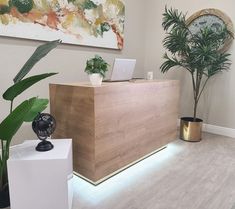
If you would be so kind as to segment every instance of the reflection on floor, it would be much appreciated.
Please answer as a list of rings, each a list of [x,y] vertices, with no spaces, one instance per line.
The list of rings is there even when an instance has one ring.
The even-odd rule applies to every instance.
[[[204,134],[202,142],[194,143],[189,143],[181,140],[177,140],[167,146],[167,148],[144,160],[124,171],[111,178],[97,186],[94,186],[83,180],[75,176],[74,179],[74,190],[73,209],[231,209],[235,203],[235,139],[211,134]]]

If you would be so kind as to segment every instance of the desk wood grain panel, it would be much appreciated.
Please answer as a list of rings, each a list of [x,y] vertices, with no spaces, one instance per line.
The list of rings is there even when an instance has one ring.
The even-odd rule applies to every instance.
[[[176,132],[178,112],[178,103],[179,95],[178,82],[172,81],[171,82],[157,83],[153,82],[137,83],[131,85],[107,86],[95,89],[95,140],[96,180],[108,175],[153,151],[165,145],[176,138]]]
[[[73,140],[73,165],[75,171],[85,176],[90,179],[94,178],[95,169],[94,150],[95,149],[94,142],[95,129],[94,118],[94,89],[90,88],[79,88],[72,86],[66,85],[62,85],[50,84],[50,109],[51,113],[55,118],[57,122],[57,126],[56,130],[53,135],[53,138],[64,138],[64,136],[70,136]]]
[[[89,179],[95,182],[165,145],[176,138],[176,133],[178,113],[179,91],[179,85],[178,81],[154,81],[150,82],[104,84],[100,87],[92,87],[86,84],[74,84],[64,85],[50,84],[51,113],[56,117],[58,125],[57,131],[55,132],[54,137],[59,138],[72,137],[74,145],[74,170]]]

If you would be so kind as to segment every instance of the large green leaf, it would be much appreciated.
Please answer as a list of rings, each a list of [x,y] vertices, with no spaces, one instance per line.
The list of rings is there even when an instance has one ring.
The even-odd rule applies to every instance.
[[[14,80],[15,84],[16,83],[23,79],[25,76],[39,60],[45,56],[53,49],[59,44],[61,43],[61,40],[54,40],[56,41],[51,41],[44,44],[38,47],[33,54],[24,65],[13,80]]]
[[[34,102],[34,103],[30,110],[26,115],[24,119],[25,122],[32,122],[39,112],[42,112],[45,108],[46,110],[47,105],[49,102],[49,100],[47,99],[41,99],[37,98]]]
[[[0,125],[0,139],[3,140],[8,141],[9,144],[9,142],[21,126],[24,121],[25,115],[29,112],[33,105],[36,99],[37,98],[32,98],[23,102],[18,106],[4,119]]]
[[[18,82],[13,85],[7,89],[3,95],[3,97],[5,100],[9,100],[12,101],[19,95],[24,91],[30,87],[34,84],[40,81],[41,80],[56,74],[58,73],[45,73],[47,74],[42,74],[30,77],[29,77]]]

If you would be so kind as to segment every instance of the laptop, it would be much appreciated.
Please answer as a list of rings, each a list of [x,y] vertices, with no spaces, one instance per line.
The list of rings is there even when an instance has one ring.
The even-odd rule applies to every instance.
[[[115,81],[127,81],[132,79],[133,74],[136,62],[136,59],[129,59],[115,58],[111,75],[110,79],[104,81],[106,81],[110,82]]]

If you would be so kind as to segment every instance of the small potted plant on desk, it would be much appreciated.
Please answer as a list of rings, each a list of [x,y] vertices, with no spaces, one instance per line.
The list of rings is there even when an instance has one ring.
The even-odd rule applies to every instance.
[[[95,55],[95,57],[88,60],[87,59],[85,71],[89,76],[90,81],[93,86],[100,86],[102,83],[102,81],[105,76],[105,74],[108,70],[108,68],[109,64],[105,61],[104,61],[102,57],[98,55]]]
[[[61,42],[60,40],[48,42],[38,47],[31,57],[28,60],[13,80],[14,84],[6,90],[3,95],[3,99],[10,102],[10,113],[6,117],[0,124],[0,143],[1,141],[0,150],[0,208],[4,208],[10,206],[9,189],[8,182],[7,161],[9,158],[10,145],[13,137],[24,122],[32,122],[36,115],[47,107],[48,99],[42,99],[37,97],[33,97],[29,99],[24,101],[14,108],[13,102],[17,96],[36,83],[48,77],[49,77],[54,75],[58,73],[47,73],[24,78],[38,61],[45,56]]]
[[[163,55],[165,60],[160,68],[163,73],[167,72],[175,67],[179,67],[178,69],[182,70],[181,67],[190,73],[192,82],[194,104],[193,111],[193,117],[185,117],[181,118],[180,127],[180,138],[187,141],[201,141],[202,119],[197,118],[197,111],[198,103],[204,89],[210,78],[223,71],[229,69],[230,63],[228,58],[230,54],[224,52],[221,49],[227,38],[231,35],[226,26],[217,30],[207,27],[201,28],[198,33],[192,33],[190,30],[184,15],[176,10],[166,8],[163,17],[163,21],[162,25],[167,34],[163,42],[164,47],[171,53],[171,57],[167,54]]]

